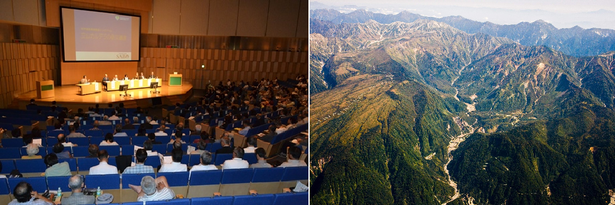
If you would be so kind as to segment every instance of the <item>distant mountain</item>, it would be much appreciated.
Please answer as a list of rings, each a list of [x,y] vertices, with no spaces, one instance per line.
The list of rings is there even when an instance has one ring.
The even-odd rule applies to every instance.
[[[310,18],[329,21],[335,24],[346,23],[364,23],[370,20],[374,20],[380,23],[387,24],[397,21],[406,22],[411,22],[421,19],[427,19],[445,23],[451,26],[471,34],[476,33],[483,33],[491,36],[508,38],[525,46],[532,46],[543,45],[573,56],[592,56],[602,54],[611,51],[615,51],[615,30],[605,29],[583,29],[578,27],[559,29],[548,23],[541,20],[536,21],[532,23],[523,22],[515,25],[499,25],[488,22],[483,23],[471,20],[458,16],[454,16],[439,18],[426,17],[408,12],[404,11],[397,14],[391,15],[375,13],[363,10],[359,10],[346,14],[330,9],[328,10],[322,9],[310,11]]]

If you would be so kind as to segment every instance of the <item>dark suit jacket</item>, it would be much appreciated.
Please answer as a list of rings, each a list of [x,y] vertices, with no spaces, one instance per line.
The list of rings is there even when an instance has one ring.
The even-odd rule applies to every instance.
[[[230,147],[223,147],[217,150],[216,153],[216,154],[225,153],[233,153],[233,148],[229,146]]]

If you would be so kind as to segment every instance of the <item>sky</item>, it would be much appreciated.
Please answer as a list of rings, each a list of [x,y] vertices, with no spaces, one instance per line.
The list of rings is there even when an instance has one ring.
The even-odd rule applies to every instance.
[[[350,12],[357,9],[366,9],[373,12],[393,14],[405,10],[425,16],[436,17],[455,16],[459,15],[472,20],[483,22],[489,21],[498,24],[516,24],[520,22],[533,22],[537,20],[543,20],[552,24],[558,28],[569,28],[575,26],[579,26],[585,29],[592,28],[598,28],[615,29],[615,1],[611,0],[388,0],[384,1],[364,0],[310,0],[311,4],[309,9],[319,8],[323,6],[339,10],[343,12]]]

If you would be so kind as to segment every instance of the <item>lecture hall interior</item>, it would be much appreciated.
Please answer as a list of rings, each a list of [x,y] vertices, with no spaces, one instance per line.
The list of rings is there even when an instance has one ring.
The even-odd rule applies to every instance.
[[[308,120],[308,0],[0,0],[0,205],[34,200],[55,203],[81,201],[88,204],[102,203],[123,204],[308,204],[309,177]],[[111,168],[111,172],[101,173],[101,168]],[[71,188],[75,183],[85,185],[80,188]],[[114,19],[99,21],[104,15]],[[126,42],[118,45],[105,42]]]

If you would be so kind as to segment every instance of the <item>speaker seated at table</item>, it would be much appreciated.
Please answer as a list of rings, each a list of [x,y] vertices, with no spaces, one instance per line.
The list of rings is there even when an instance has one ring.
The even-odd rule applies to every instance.
[[[149,92],[154,93],[158,93],[159,95],[160,91],[157,91],[158,85],[159,87],[158,82],[151,82],[150,84],[150,88],[153,88],[154,90]]]
[[[127,93],[128,89],[128,85],[120,85],[119,88],[120,91],[124,91],[126,93],[122,94],[120,92],[120,96],[126,97],[131,96]]]

